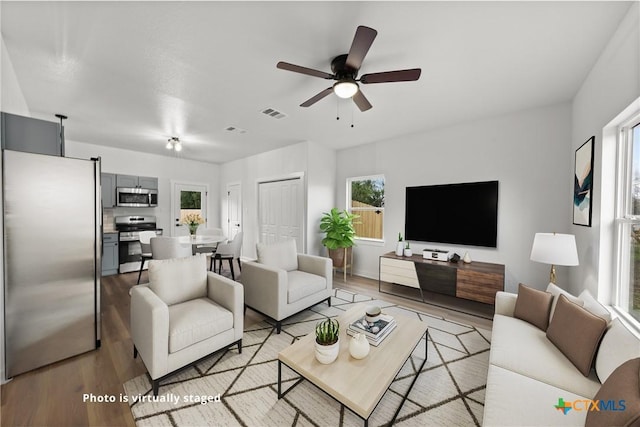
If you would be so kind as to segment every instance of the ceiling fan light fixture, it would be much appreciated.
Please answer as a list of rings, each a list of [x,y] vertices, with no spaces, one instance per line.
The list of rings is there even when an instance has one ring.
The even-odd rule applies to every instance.
[[[333,88],[334,92],[338,97],[346,99],[346,98],[350,98],[355,95],[358,91],[358,85],[355,81],[351,80],[341,80],[334,84]]]
[[[166,145],[166,149],[171,150],[173,147],[173,145],[171,141],[172,140],[168,140],[167,144]]]
[[[176,144],[175,142],[174,149],[176,152],[180,152],[182,149],[182,145],[180,141],[179,140]]]

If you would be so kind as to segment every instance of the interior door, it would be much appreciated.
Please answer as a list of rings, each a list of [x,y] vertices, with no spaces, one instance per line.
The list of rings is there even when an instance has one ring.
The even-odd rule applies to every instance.
[[[270,243],[291,238],[295,239],[299,253],[304,251],[303,225],[304,221],[304,189],[301,177],[289,179],[259,183],[259,238],[261,243]]]
[[[240,183],[235,183],[227,185],[227,206],[228,212],[227,219],[228,223],[227,238],[231,241],[242,228],[242,210],[241,187]]]
[[[208,190],[207,185],[182,183],[175,182],[174,187],[172,205],[174,224],[171,231],[171,235],[175,236],[189,234],[187,226],[183,224],[184,217],[189,214],[199,214],[206,224],[207,218],[207,200]]]

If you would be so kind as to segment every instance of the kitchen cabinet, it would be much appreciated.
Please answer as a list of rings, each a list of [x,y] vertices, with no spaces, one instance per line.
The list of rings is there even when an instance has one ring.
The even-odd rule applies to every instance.
[[[118,235],[117,231],[112,233],[103,233],[103,238],[102,270],[102,276],[106,276],[118,274],[119,261],[118,240]]]
[[[116,183],[116,175],[111,173],[101,173],[101,186],[102,204],[103,208],[111,208],[115,207],[116,203],[115,193]]]
[[[10,150],[57,156],[64,156],[64,142],[61,138],[60,124],[58,123],[11,114],[2,112],[0,116],[0,136],[2,148]]]
[[[158,178],[153,177],[149,177],[126,175],[122,175],[118,174],[116,177],[116,186],[122,188],[137,188],[154,189],[158,189]]]

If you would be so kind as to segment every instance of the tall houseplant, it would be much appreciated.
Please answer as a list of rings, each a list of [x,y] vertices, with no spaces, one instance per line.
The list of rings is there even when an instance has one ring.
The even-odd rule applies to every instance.
[[[345,210],[340,211],[336,208],[332,208],[330,212],[323,214],[320,223],[320,228],[326,235],[321,243],[327,248],[334,267],[343,267],[346,261],[344,257],[348,256],[346,249],[350,248],[355,245],[355,235],[354,220],[360,217]]]

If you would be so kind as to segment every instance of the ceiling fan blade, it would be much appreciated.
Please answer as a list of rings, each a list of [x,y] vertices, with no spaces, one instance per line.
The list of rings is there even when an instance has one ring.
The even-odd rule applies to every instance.
[[[329,87],[301,104],[299,105],[302,107],[308,107],[314,104],[320,100],[327,96],[333,92],[333,87]]]
[[[421,68],[414,68],[416,69],[400,70],[367,74],[360,77],[360,82],[364,84],[380,83],[395,82],[410,81],[414,81],[418,80],[421,74]]]
[[[290,71],[312,76],[327,79],[333,79],[334,77],[333,75],[325,72],[313,69],[292,64],[285,62],[281,61],[277,63],[277,68]]]
[[[371,28],[364,26],[359,26],[354,37],[349,53],[345,62],[347,66],[357,70],[359,70],[366,55],[377,35],[377,31]]]
[[[352,98],[354,102],[362,112],[366,111],[372,108],[372,106],[365,96],[364,95],[361,90],[358,90],[355,95],[354,94]]]

